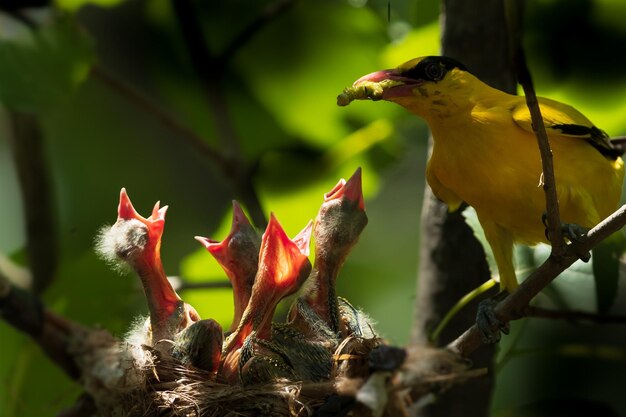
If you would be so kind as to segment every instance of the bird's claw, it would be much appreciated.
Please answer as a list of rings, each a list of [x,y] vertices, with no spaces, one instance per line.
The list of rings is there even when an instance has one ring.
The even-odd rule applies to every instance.
[[[586,242],[588,229],[574,223],[561,223],[561,230],[563,237],[567,238],[574,245]],[[548,224],[547,219],[547,214],[545,211],[542,215],[541,220],[545,228],[545,236],[548,241],[551,241],[550,236]],[[588,262],[591,258],[591,253],[587,251],[585,252],[577,253],[580,259],[584,262]]]
[[[579,250],[577,246],[585,242],[587,238],[588,229],[576,224],[565,223],[561,226],[563,235],[570,241],[574,248],[576,253],[581,260],[586,263],[591,259],[591,253],[588,251],[583,251]]]
[[[501,337],[500,333],[509,334],[510,330],[510,327],[508,323],[502,323],[496,315],[495,312],[495,308],[499,301],[500,301],[508,295],[505,291],[491,298],[481,301],[479,304],[477,313],[476,324],[482,335],[482,341],[486,344],[491,344],[499,342]]]
[[[577,224],[573,223],[564,223],[561,225],[561,229],[564,236],[572,242],[580,243],[584,243],[587,237],[587,229]]]

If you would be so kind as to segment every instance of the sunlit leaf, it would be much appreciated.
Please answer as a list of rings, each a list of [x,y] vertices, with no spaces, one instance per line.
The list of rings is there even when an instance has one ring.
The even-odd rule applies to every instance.
[[[382,60],[385,67],[393,68],[407,61],[420,56],[439,55],[440,49],[440,26],[438,20],[426,25],[414,29],[401,41],[386,47],[382,56]]]
[[[374,13],[368,8],[355,9],[346,4],[336,4],[321,2],[312,8],[296,7],[290,11],[292,18],[300,23],[295,27],[287,21],[278,21],[255,39],[241,56],[237,58],[238,69],[252,92],[288,134],[294,137],[303,139],[313,144],[330,144],[347,135],[350,131],[343,122],[346,112],[336,106],[336,96],[348,85],[365,73],[376,69],[376,57],[385,40],[381,35],[381,24]],[[289,51],[289,59],[285,61],[285,51]]]
[[[119,4],[124,0],[54,0],[54,2],[59,8],[70,11],[76,11],[82,7],[86,5],[93,5],[105,7],[111,7]]]

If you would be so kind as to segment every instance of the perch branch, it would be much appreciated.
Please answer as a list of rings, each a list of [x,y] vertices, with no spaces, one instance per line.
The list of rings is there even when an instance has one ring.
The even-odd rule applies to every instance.
[[[11,145],[14,160],[19,180],[25,218],[26,240],[26,246],[32,277],[33,291],[40,294],[53,280],[57,265],[58,246],[53,193],[50,181],[50,177],[47,167],[42,133],[37,116],[16,111],[10,111],[9,116],[13,131]]]
[[[545,262],[540,266],[519,286],[518,290],[511,294],[495,307],[495,313],[499,320],[504,323],[523,317],[524,310],[535,296],[562,272],[577,260],[579,251],[589,251],[599,243],[626,225],[626,205],[623,205],[615,212],[589,231],[584,241],[574,250],[566,250],[564,254],[558,256],[553,252]],[[447,346],[448,348],[464,357],[468,356],[482,344],[481,334],[475,324]],[[572,248],[569,244],[565,249]]]
[[[536,137],[541,157],[542,171],[539,183],[543,187],[546,204],[546,213],[548,237],[552,247],[552,253],[561,254],[566,251],[561,226],[553,163],[553,157],[541,112],[536,95],[530,71],[527,64],[524,50],[522,44],[522,27],[524,3],[516,0],[505,0],[504,4],[506,25],[509,36],[512,66],[516,74],[518,83],[522,86],[525,96],[527,106],[531,115],[532,127]]]
[[[542,177],[540,183],[542,184],[546,200],[548,233],[553,252],[557,255],[563,254],[566,250],[566,246],[562,236],[559,208],[553,164],[553,157],[540,108],[538,102],[530,72],[526,63],[525,54],[521,46],[518,46],[515,56],[515,65],[517,72],[518,80],[524,91],[527,105],[531,114],[532,126],[537,139],[541,157],[542,165]]]

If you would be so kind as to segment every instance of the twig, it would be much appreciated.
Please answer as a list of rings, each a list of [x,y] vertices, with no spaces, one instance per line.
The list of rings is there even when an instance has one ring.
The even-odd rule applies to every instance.
[[[527,104],[531,117],[533,131],[537,139],[542,165],[542,173],[539,181],[543,188],[546,202],[546,214],[548,235],[552,248],[552,253],[559,255],[566,251],[561,227],[559,207],[553,163],[553,157],[540,108],[538,102],[531,75],[527,64],[524,50],[522,44],[522,32],[521,28],[524,14],[524,2],[517,0],[505,0],[504,4],[506,17],[506,21],[509,34],[510,44],[509,48],[512,52],[512,63],[516,73],[518,83],[522,86]]]
[[[248,179],[249,175],[238,174],[233,162],[211,147],[204,139],[188,128],[180,123],[149,100],[142,94],[130,86],[113,76],[101,67],[93,66],[91,70],[91,76],[97,79],[125,99],[132,103],[145,112],[150,114],[166,128],[188,143],[213,163],[225,179],[229,181],[234,193],[248,209],[253,220],[259,227],[263,227],[266,223],[259,199],[250,180],[241,182],[240,178]]]
[[[203,32],[192,3],[187,0],[172,0],[172,4],[177,21],[194,70],[204,90],[211,113],[213,117],[220,144],[220,154],[227,163],[223,170],[226,177],[230,180],[236,194],[247,207],[253,222],[260,228],[264,228],[268,223],[260,200],[255,190],[252,180],[251,170],[246,164],[240,148],[238,137],[228,108],[228,104],[223,91],[223,80],[226,62],[217,60],[215,56],[211,53],[205,40]]]
[[[239,50],[261,30],[266,25],[277,17],[291,8],[298,0],[278,0],[267,5],[259,15],[242,30],[219,55],[215,60],[219,63],[227,63],[235,53]]]
[[[524,91],[527,105],[531,114],[532,126],[537,139],[541,157],[542,165],[542,182],[546,201],[547,213],[547,222],[549,238],[552,248],[552,253],[559,255],[563,254],[566,250],[566,246],[562,236],[559,208],[553,164],[553,157],[540,109],[534,88],[531,75],[526,63],[525,54],[520,44],[515,55],[515,64],[517,71],[518,80]]]
[[[532,306],[526,306],[523,310],[523,316],[528,317],[554,319],[580,321],[589,321],[598,324],[626,324],[626,315],[617,315],[603,314],[573,310],[553,310]]]
[[[544,288],[562,272],[578,259],[577,251],[566,250],[563,255],[556,256],[553,251],[548,259],[519,286],[518,290],[512,293],[495,307],[495,313],[502,324],[523,317],[524,310],[531,300]],[[589,251],[603,240],[626,225],[626,205],[622,205],[619,209],[588,232],[584,241],[576,248],[581,251]],[[448,345],[448,349],[466,357],[482,345],[481,333],[475,324],[455,340]],[[494,327],[494,331],[498,330]]]
[[[37,116],[10,110],[9,115],[13,132],[11,146],[19,180],[25,217],[26,243],[29,264],[32,274],[32,281],[33,291],[40,293],[51,284],[54,278],[58,260],[57,230],[55,220],[55,208],[53,194],[44,150],[42,133]]]
[[[226,163],[218,152],[208,145],[204,139],[188,128],[180,123],[160,108],[154,104],[139,92],[130,86],[113,76],[101,67],[94,65],[91,69],[90,75],[97,79],[122,97],[153,116],[167,129],[176,134],[179,138],[183,139],[218,167],[222,172],[226,170]]]
[[[28,334],[37,342],[45,354],[72,379],[78,379],[80,372],[73,358],[66,350],[70,335],[83,327],[64,318],[44,308],[38,298],[30,292],[12,285],[6,276],[0,273],[0,287],[8,291],[0,293],[0,317],[18,330]]]

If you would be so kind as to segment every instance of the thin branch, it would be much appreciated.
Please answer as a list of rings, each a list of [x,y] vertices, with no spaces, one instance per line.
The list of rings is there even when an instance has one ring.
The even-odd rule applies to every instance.
[[[238,51],[269,23],[290,9],[298,0],[278,0],[267,5],[259,14],[256,18],[247,25],[230,43],[219,55],[216,59],[217,62],[224,64],[230,61],[231,57]]]
[[[548,259],[531,274],[525,281],[520,284],[519,288],[496,306],[495,311],[496,316],[502,324],[523,317],[524,310],[536,295],[561,273],[575,262],[578,258],[579,251],[589,251],[599,243],[626,225],[626,205],[623,205],[615,212],[589,231],[583,242],[578,244],[576,250],[566,250],[564,254],[558,256],[553,252]],[[466,357],[482,345],[482,338],[480,330],[474,325],[455,340],[448,345],[448,349]],[[496,325],[492,330],[497,331]],[[569,244],[566,249],[572,248]]]
[[[94,65],[91,69],[90,75],[104,84],[113,91],[145,112],[150,114],[168,130],[187,142],[219,168],[222,172],[226,170],[226,162],[219,153],[210,146],[204,139],[188,128],[176,120],[170,115],[154,104],[142,94],[132,87],[113,76],[101,67]]]
[[[180,139],[184,140],[213,163],[224,177],[230,184],[234,193],[248,209],[253,221],[262,229],[266,224],[265,216],[261,207],[260,200],[247,172],[239,170],[235,167],[240,165],[234,163],[212,147],[200,136],[176,120],[170,115],[154,104],[138,91],[115,77],[102,68],[94,65],[91,70],[91,76],[100,81],[123,98],[132,103],[142,110],[151,115],[167,129],[177,135]]]
[[[573,310],[554,310],[531,306],[526,306],[523,310],[523,316],[528,317],[580,321],[587,321],[599,324],[626,324],[626,315],[612,315]]]
[[[84,328],[44,308],[39,299],[32,293],[12,285],[8,278],[0,272],[0,316],[9,324],[18,330],[31,336],[39,345],[45,354],[72,379],[77,379],[80,374],[79,368],[67,350],[68,341],[71,334]]]
[[[55,209],[53,194],[45,154],[43,136],[37,116],[16,111],[10,111],[9,116],[13,131],[11,146],[19,180],[25,217],[26,245],[30,269],[32,273],[32,281],[33,291],[40,293],[52,283],[57,266],[58,260],[58,248]]]
[[[515,61],[517,72],[518,80],[524,91],[527,105],[531,115],[533,130],[537,139],[541,157],[542,165],[542,183],[546,201],[548,234],[552,248],[552,252],[556,254],[561,254],[565,252],[566,248],[561,229],[561,224],[559,212],[559,205],[556,187],[553,162],[553,157],[540,108],[538,103],[530,72],[526,63],[525,54],[520,44],[517,49],[515,56]]]
[[[565,244],[562,233],[559,211],[559,205],[556,188],[553,163],[553,157],[543,120],[533,84],[532,77],[527,64],[524,50],[522,44],[522,32],[521,28],[524,12],[524,2],[517,0],[505,0],[504,5],[506,17],[506,24],[509,32],[510,46],[512,53],[512,63],[517,75],[517,81],[523,88],[527,105],[531,114],[532,127],[538,142],[542,165],[542,174],[540,180],[545,195],[548,236],[551,244],[553,253],[560,254],[565,251]]]
[[[210,51],[196,11],[194,9],[193,3],[188,0],[172,0],[173,10],[193,68],[204,91],[213,117],[220,142],[220,152],[237,165],[231,168],[237,168],[242,162],[238,138],[234,128],[222,87],[222,83],[225,67],[224,63],[218,62]]]
[[[223,89],[223,81],[226,62],[218,62],[215,57],[210,51],[205,39],[201,25],[192,3],[188,0],[172,0],[173,9],[194,70],[203,88],[216,129],[220,144],[220,154],[227,163],[223,170],[225,175],[231,182],[236,195],[247,207],[253,222],[260,228],[265,228],[267,220],[260,200],[253,185],[251,171],[247,165],[239,144],[239,140],[230,114],[228,104]]]

